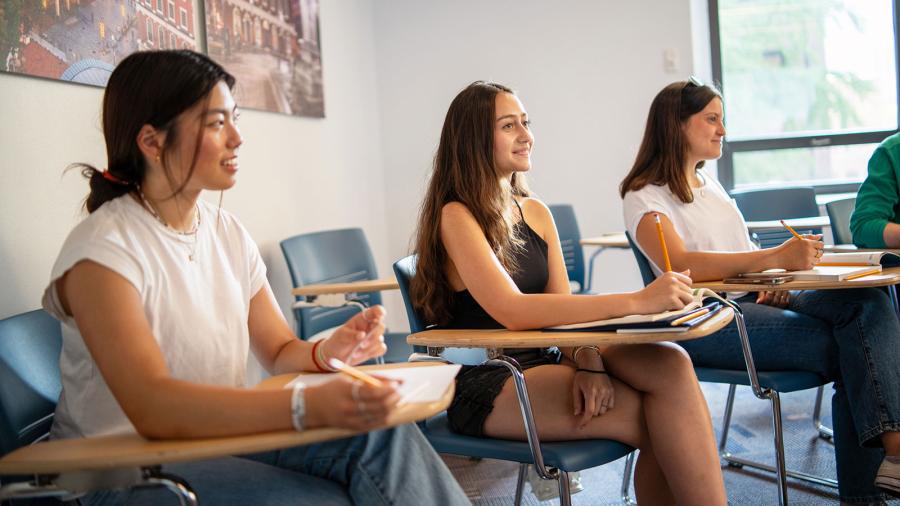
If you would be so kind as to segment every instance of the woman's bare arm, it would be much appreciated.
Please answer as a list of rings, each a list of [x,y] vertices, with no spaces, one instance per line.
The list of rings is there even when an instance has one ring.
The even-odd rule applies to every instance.
[[[668,252],[673,270],[678,271],[690,270],[692,279],[697,282],[719,280],[745,272],[757,272],[774,268],[782,268],[790,270],[800,270],[812,268],[816,258],[816,249],[821,247],[821,241],[810,239],[798,240],[793,238],[778,247],[746,252],[726,252],[692,251],[687,249],[682,238],[674,228],[666,214],[659,213]],[[646,213],[638,224],[636,240],[648,257],[658,266],[664,265],[663,256],[653,213]]]
[[[459,278],[475,299],[490,315],[506,328],[513,330],[540,328],[562,324],[588,321],[642,312],[654,312],[682,306],[686,303],[684,290],[674,285],[681,283],[673,277],[654,289],[621,294],[599,295],[573,295],[566,293],[522,294],[491,249],[482,231],[472,214],[463,204],[452,202],[443,207],[441,221],[441,238]]]

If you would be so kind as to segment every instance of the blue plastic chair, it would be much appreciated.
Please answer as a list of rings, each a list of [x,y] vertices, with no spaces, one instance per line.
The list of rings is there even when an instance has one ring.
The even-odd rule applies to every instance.
[[[59,357],[62,345],[60,323],[43,310],[35,310],[0,320],[0,454],[5,455],[19,448],[47,439],[61,388]],[[0,490],[0,502],[16,498],[39,497],[64,497],[71,494],[61,483],[60,476],[35,475],[31,476],[4,476]],[[187,504],[195,504],[195,495],[181,478],[161,472],[158,466],[150,466],[135,475],[129,483],[133,486],[165,486],[175,493]],[[126,483],[116,484],[111,479],[106,487],[121,487]],[[90,482],[85,477],[81,477],[80,487]],[[104,487],[102,479],[92,486]]]
[[[777,478],[779,490],[779,504],[787,504],[786,476],[837,488],[837,481],[799,472],[787,470],[785,464],[782,419],[779,394],[818,388],[817,402],[814,417],[814,424],[822,437],[824,429],[832,430],[821,426],[819,418],[823,387],[828,381],[816,373],[801,371],[756,371],[743,317],[736,303],[732,303],[735,308],[735,323],[738,327],[746,366],[745,370],[734,370],[699,367],[694,367],[699,381],[728,384],[729,388],[719,443],[719,455],[732,467],[747,466],[775,473]],[[734,456],[726,449],[728,435],[737,385],[750,386],[757,398],[771,400],[776,461],[775,467]],[[642,276],[645,286],[656,280],[650,262],[631,237],[629,232],[625,232]]]
[[[554,220],[558,233],[568,276],[573,293],[590,293],[590,273],[586,275],[583,249],[580,243],[581,239],[580,231],[573,207],[568,204],[557,204],[548,206]],[[593,268],[593,261],[589,267]]]
[[[280,242],[294,287],[310,284],[341,283],[378,279],[377,272],[372,254],[363,231],[359,228],[347,228],[296,235]],[[342,325],[360,309],[349,305],[341,307],[295,307],[294,312],[297,323],[297,335],[304,341],[324,330]],[[406,362],[412,349],[406,342],[406,333],[386,333],[384,337],[388,350],[384,357],[385,362]],[[355,299],[367,306],[382,304],[381,294],[377,292],[359,293]],[[305,297],[297,297],[298,302]]]
[[[830,221],[834,244],[839,245],[853,245],[850,223],[851,216],[855,208],[856,197],[852,197],[844,199],[832,201],[825,204],[826,210]]]
[[[820,212],[816,201],[814,187],[794,187],[790,188],[744,190],[734,190],[731,194],[745,219],[749,221],[765,221],[819,216]],[[776,247],[793,236],[786,230],[765,230],[754,233],[754,239],[761,248]],[[821,228],[795,229],[799,234],[822,234]]]
[[[424,434],[438,453],[512,461],[520,464],[515,500],[516,505],[520,505],[527,466],[533,463],[539,475],[546,479],[556,479],[559,485],[561,505],[571,505],[568,473],[599,466],[628,456],[622,490],[622,500],[631,504],[629,492],[630,477],[633,463],[634,449],[622,443],[610,440],[583,440],[564,442],[541,443],[536,431],[523,374],[514,360],[501,357],[486,360],[490,364],[508,367],[512,373],[516,386],[528,438],[527,442],[465,436],[452,432],[449,428],[446,413],[439,414],[420,424]],[[409,293],[409,283],[415,274],[416,255],[412,255],[396,261],[393,266],[403,299],[412,333],[426,330],[425,322],[413,307]],[[483,349],[447,348],[441,350],[429,349],[429,359],[474,365],[485,362],[486,355]]]

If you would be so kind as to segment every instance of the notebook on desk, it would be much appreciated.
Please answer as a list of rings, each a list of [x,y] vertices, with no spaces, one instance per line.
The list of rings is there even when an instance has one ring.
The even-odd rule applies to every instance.
[[[707,298],[722,299],[719,295],[707,289],[695,289],[693,295],[693,301],[683,308],[678,310],[652,314],[632,315],[602,320],[556,326],[542,329],[549,332],[564,332],[569,331],[637,333],[654,332],[684,332],[713,316],[723,307],[718,300],[703,302]]]
[[[860,251],[858,252],[835,252],[823,254],[818,266],[830,267],[835,266],[847,266],[854,267],[875,266],[890,267],[900,265],[900,255],[893,251]]]
[[[800,271],[788,271],[787,274],[793,275],[794,280],[799,281],[842,281],[855,279],[882,272],[882,265],[843,266],[833,265],[822,265],[820,264],[812,269]]]
[[[377,377],[401,380],[402,382],[398,389],[401,399],[401,403],[412,403],[433,402],[440,400],[446,390],[454,381],[461,366],[456,364],[445,364],[424,367],[374,368],[367,368],[366,372]],[[339,373],[325,373],[323,374],[302,374],[287,384],[284,388],[290,388],[296,383],[302,383],[308,386],[318,385],[339,378]]]

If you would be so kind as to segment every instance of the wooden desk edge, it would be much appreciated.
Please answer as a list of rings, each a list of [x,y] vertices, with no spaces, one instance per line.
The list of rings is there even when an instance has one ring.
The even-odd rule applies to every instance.
[[[292,294],[296,296],[304,296],[347,293],[360,293],[389,290],[399,289],[399,284],[394,278],[386,278],[385,279],[369,280],[345,283],[321,284],[313,284],[292,288]]]
[[[117,468],[137,467],[206,459],[259,452],[324,442],[353,436],[363,432],[333,428],[321,428],[300,432],[290,430],[231,437],[184,440],[147,440],[135,434],[89,438],[58,440],[43,442],[17,449],[0,459],[0,475],[56,474],[79,471],[94,471]],[[449,405],[453,397],[455,386],[452,382],[438,402],[408,404],[399,408],[389,419],[386,427],[393,427],[421,420],[445,410]],[[275,388],[279,381],[281,385],[296,375],[282,375],[268,380],[260,384],[260,388]],[[432,364],[409,364],[414,367],[436,365]],[[399,367],[405,364],[391,364]]]
[[[719,330],[731,322],[734,316],[733,310],[726,307],[717,315],[694,329],[681,333],[630,333],[622,334],[611,332],[545,332],[541,330],[513,331],[502,329],[472,330],[428,330],[412,334],[407,339],[408,344],[435,347],[502,348],[520,348],[562,346],[636,344],[666,341],[688,340],[704,337]]]

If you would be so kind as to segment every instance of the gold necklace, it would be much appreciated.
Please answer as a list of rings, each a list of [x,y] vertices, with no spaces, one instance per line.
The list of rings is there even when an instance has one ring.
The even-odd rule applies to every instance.
[[[181,238],[191,237],[191,241],[181,241],[188,243],[188,257],[189,261],[194,262],[198,243],[198,233],[201,221],[199,203],[196,204],[195,214],[196,218],[194,225],[190,231],[183,231],[176,229],[167,223],[144,195],[139,186],[138,192],[144,207],[158,222]]]

